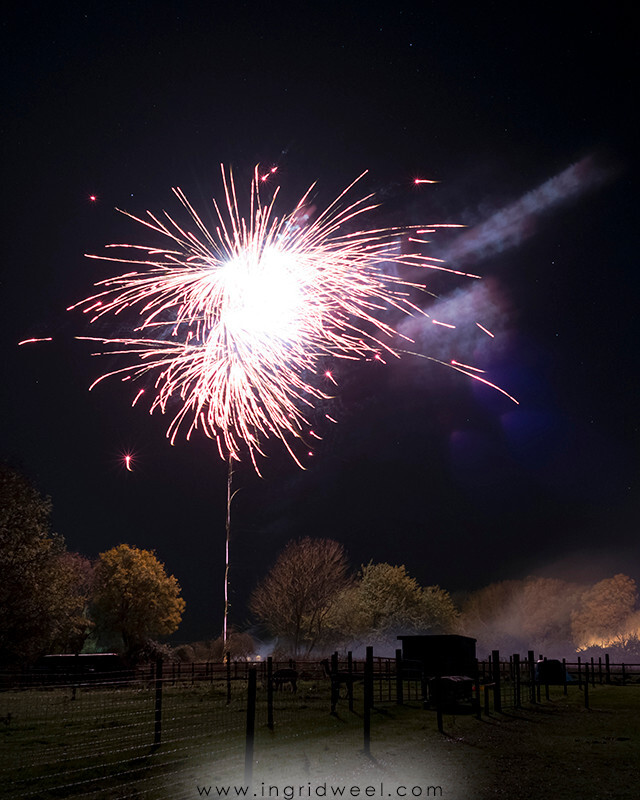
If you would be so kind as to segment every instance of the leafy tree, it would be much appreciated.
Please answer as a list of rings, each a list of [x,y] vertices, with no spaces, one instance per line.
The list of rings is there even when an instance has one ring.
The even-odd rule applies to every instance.
[[[65,598],[64,612],[58,619],[50,648],[51,652],[67,653],[80,652],[83,648],[87,636],[95,626],[89,615],[89,605],[94,585],[94,567],[90,560],[78,553],[64,551],[58,556],[57,563],[59,581]]]
[[[271,634],[289,640],[295,655],[304,646],[309,654],[323,636],[327,617],[339,593],[347,587],[349,582],[347,560],[343,546],[330,539],[312,539],[308,537],[288,543],[265,578],[258,585],[251,596],[250,607],[253,612],[266,626]]]
[[[51,502],[37,491],[24,476],[4,465],[0,465],[0,661],[6,664],[27,663],[53,648],[72,631],[76,631],[75,572],[69,567],[63,539],[50,531]]]
[[[635,608],[638,596],[635,581],[627,575],[618,574],[611,578],[604,579],[585,591],[580,598],[580,605],[572,615],[572,630],[575,647],[584,647],[593,644],[605,644],[625,632],[625,624]]]
[[[175,577],[166,574],[164,565],[157,560],[154,552],[135,548],[124,543],[100,554],[95,571],[95,583],[91,611],[100,635],[116,635],[121,641],[125,654],[133,658],[152,637],[169,635],[178,628],[185,606],[180,587]]]
[[[342,594],[331,622],[336,632],[341,631],[343,639],[381,639],[401,633],[422,632],[441,632],[453,630],[456,626],[457,612],[448,592],[437,586],[421,587],[418,582],[407,573],[405,566],[392,566],[387,563],[370,564],[363,566],[355,584]]]

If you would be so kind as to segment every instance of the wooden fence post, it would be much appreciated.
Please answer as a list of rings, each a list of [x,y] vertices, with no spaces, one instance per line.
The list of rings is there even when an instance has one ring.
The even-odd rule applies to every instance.
[[[476,709],[476,716],[479,721],[481,718],[481,711],[480,688],[480,678],[478,661],[476,658],[475,660],[474,681]]]
[[[514,687],[514,699],[516,709],[521,707],[520,664],[520,658],[519,654],[513,654],[513,665]]]
[[[227,651],[226,656],[226,680],[227,698],[226,702],[228,706],[231,702],[231,660],[229,651]]]
[[[563,693],[566,697],[567,693],[567,680],[566,659],[564,658],[562,659],[563,671]]]
[[[611,684],[610,665],[609,654],[605,652],[605,680],[606,684]]]
[[[246,727],[245,748],[245,760],[244,781],[245,785],[251,787],[253,774],[253,763],[255,728],[256,704],[257,671],[253,665],[248,672],[247,705]]]

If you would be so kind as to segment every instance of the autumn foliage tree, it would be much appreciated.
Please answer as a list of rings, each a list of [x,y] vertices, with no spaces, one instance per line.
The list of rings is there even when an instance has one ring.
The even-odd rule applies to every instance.
[[[103,636],[116,636],[121,640],[123,652],[131,658],[152,638],[165,636],[174,632],[179,626],[185,606],[180,587],[175,577],[166,573],[164,566],[156,557],[154,552],[135,548],[124,543],[100,554],[95,570],[95,581],[91,611],[99,632]]]
[[[294,654],[298,654],[303,646],[308,654],[323,637],[326,620],[339,593],[349,585],[348,564],[343,546],[331,539],[313,539],[308,537],[288,543],[265,578],[261,581],[251,596],[250,609],[265,625],[270,633],[289,641]]]

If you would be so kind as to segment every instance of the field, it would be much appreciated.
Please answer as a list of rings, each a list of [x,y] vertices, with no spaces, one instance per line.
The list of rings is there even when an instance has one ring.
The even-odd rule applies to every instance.
[[[572,685],[565,697],[561,687],[551,687],[550,700],[516,709],[506,707],[479,720],[472,715],[444,714],[444,734],[438,733],[435,714],[413,700],[399,707],[385,696],[371,715],[371,755],[364,753],[361,689],[356,691],[354,712],[348,712],[346,699],[341,699],[335,715],[329,714],[327,686],[320,680],[303,681],[297,693],[276,692],[273,730],[267,729],[265,690],[259,686],[251,797],[311,797],[332,796],[344,786],[349,797],[439,796],[467,800],[501,797],[598,798],[638,798],[640,778],[640,686],[594,686],[590,693],[590,709],[585,709],[582,691]],[[146,798],[153,800],[219,796],[220,787],[231,786],[230,797],[244,784],[244,752],[246,717],[246,682],[237,680],[229,705],[223,684],[165,685],[162,700],[162,743],[155,748],[154,685],[118,688],[86,687],[73,694],[69,687],[0,692],[0,795],[9,798]]]

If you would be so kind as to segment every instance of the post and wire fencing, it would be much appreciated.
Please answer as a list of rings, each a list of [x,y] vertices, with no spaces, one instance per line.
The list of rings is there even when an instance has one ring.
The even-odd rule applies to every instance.
[[[609,663],[609,659],[555,664],[533,655],[502,657],[497,650],[478,664],[473,676],[430,675],[421,662],[404,659],[399,649],[394,658],[377,657],[369,646],[364,659],[334,656],[320,661],[255,662],[153,663],[132,671],[84,674],[0,674],[0,778],[6,798],[82,798],[86,800],[140,798],[176,800],[194,796],[195,786],[242,780],[250,787],[256,764],[283,763],[296,757],[296,746],[303,741],[308,753],[315,742],[325,750],[332,742],[356,754],[373,757],[382,739],[390,708],[401,705],[409,713],[436,712],[432,730],[442,731],[449,714],[499,714],[506,709],[548,700],[551,685],[556,693],[581,691],[587,708],[599,685],[640,686],[640,665]]]

